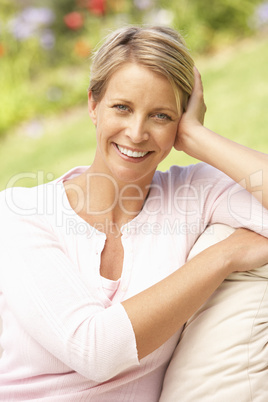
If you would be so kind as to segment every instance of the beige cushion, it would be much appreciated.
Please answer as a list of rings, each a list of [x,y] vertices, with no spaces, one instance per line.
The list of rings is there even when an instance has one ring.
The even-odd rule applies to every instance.
[[[160,402],[250,402],[268,402],[268,264],[258,269],[243,273],[234,273],[227,278],[212,296],[189,320],[186,325],[165,376]],[[223,239],[232,233],[233,229],[222,224],[218,224],[210,227],[203,233],[194,246],[189,257],[191,258],[205,248]]]

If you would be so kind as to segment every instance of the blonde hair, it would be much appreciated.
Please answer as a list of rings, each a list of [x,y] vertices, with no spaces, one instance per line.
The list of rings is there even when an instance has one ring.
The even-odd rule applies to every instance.
[[[145,66],[157,73],[164,75],[169,81],[173,88],[177,102],[178,110],[186,108],[188,99],[192,91],[194,80],[193,69],[194,63],[186,46],[180,34],[171,28],[159,26],[145,27],[130,26],[118,29],[109,35],[101,47],[94,53],[91,69],[91,79],[89,89],[92,93],[93,99],[98,102],[102,99],[108,84],[109,80],[113,73],[125,63],[132,62]],[[182,94],[182,99],[179,95]]]

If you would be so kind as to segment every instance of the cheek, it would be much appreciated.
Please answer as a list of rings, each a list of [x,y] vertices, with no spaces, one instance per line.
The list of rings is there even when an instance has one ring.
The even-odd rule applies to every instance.
[[[98,123],[96,127],[96,133],[98,139],[99,137],[99,140],[103,139],[107,139],[112,136],[115,131],[115,126],[110,118],[106,117],[108,118],[103,118],[99,120],[98,119]]]
[[[176,138],[177,130],[177,125],[174,127],[172,127],[167,130],[163,133],[162,134],[159,140],[159,144],[163,150],[169,151],[173,146]]]
[[[99,139],[107,140],[117,134],[120,129],[118,125],[112,124],[114,123],[110,120],[103,122],[97,126],[97,137],[101,138]]]
[[[97,127],[97,131],[100,136],[101,134],[101,137],[106,138],[106,139],[116,134],[124,128],[124,125],[122,121],[115,116],[114,117],[114,113],[109,111],[105,111],[101,116],[99,116]]]

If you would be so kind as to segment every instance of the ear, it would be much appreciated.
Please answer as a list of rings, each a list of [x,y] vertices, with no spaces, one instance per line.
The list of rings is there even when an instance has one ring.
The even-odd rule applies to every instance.
[[[94,125],[96,126],[97,122],[97,106],[98,104],[95,100],[94,102],[93,96],[91,91],[89,91],[88,94],[88,106],[89,114]]]

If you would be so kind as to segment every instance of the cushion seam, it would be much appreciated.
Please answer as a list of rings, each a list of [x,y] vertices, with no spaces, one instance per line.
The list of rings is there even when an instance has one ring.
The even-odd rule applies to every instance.
[[[252,342],[253,335],[253,331],[255,327],[255,323],[258,316],[265,296],[267,292],[268,286],[268,282],[267,282],[260,302],[259,305],[258,309],[253,320],[250,334],[247,346],[248,361],[247,370],[248,381],[249,385],[251,402],[253,402],[253,398],[252,391],[250,376],[249,372],[250,366],[250,346]]]

